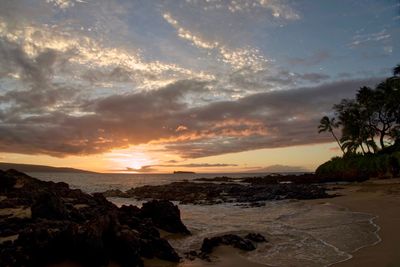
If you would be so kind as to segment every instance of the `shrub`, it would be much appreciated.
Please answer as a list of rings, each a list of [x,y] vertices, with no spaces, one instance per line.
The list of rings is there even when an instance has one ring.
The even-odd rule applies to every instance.
[[[317,169],[315,173],[325,181],[363,181],[372,178],[384,178],[396,176],[399,174],[400,164],[400,152],[396,152],[392,154],[368,154],[364,155],[356,154],[346,155],[343,157],[335,157],[321,165]]]

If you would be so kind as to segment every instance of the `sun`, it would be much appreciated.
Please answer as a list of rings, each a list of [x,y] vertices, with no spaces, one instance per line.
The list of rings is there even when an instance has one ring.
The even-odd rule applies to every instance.
[[[117,171],[124,172],[128,171],[130,172],[134,172],[141,169],[145,166],[147,166],[155,164],[155,160],[151,157],[144,151],[139,151],[125,150],[121,149],[119,150],[115,150],[111,152],[106,154],[107,159],[112,170]]]
[[[142,163],[144,162],[140,162],[136,160],[136,161],[131,162],[128,167],[136,170],[140,170],[145,164]]]

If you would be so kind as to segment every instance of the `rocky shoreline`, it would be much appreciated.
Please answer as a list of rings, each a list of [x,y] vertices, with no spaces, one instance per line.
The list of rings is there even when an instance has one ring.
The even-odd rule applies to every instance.
[[[150,185],[132,188],[124,192],[120,190],[109,190],[101,193],[106,197],[116,197],[133,198],[141,200],[155,199],[173,201],[177,201],[181,204],[193,204],[210,205],[224,203],[235,203],[241,205],[247,203],[251,206],[262,205],[263,201],[273,200],[294,199],[300,200],[305,199],[327,198],[332,196],[327,193],[327,189],[321,184],[316,184],[321,181],[313,175],[304,174],[306,175],[295,175],[256,177],[236,178],[223,177],[207,178],[199,178],[192,181],[188,181],[174,182],[169,184],[149,186]]]
[[[266,242],[264,237],[255,233],[250,233],[243,237],[229,235],[206,238],[198,252],[192,251],[179,255],[166,239],[161,237],[160,230],[183,235],[191,235],[190,231],[181,221],[179,208],[167,199],[154,200],[144,203],[141,208],[132,205],[119,207],[108,201],[102,194],[96,193],[89,195],[78,189],[70,189],[67,183],[44,182],[15,170],[9,170],[5,172],[0,171],[0,258],[1,266],[9,267],[28,266],[45,266],[66,261],[78,263],[82,266],[106,266],[112,262],[122,267],[143,266],[143,258],[156,258],[172,262],[179,262],[185,254],[188,259],[198,258],[209,260],[208,255],[216,246],[227,245],[246,250],[254,250],[257,242]]]

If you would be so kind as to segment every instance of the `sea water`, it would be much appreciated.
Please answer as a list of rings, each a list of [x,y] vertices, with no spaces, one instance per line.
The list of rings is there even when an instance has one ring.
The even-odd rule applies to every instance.
[[[355,251],[363,247],[378,243],[380,239],[377,233],[380,227],[374,223],[375,215],[350,211],[342,207],[322,201],[318,204],[307,201],[284,200],[282,201],[267,201],[263,207],[245,208],[229,203],[205,206],[197,205],[180,205],[182,220],[194,235],[178,238],[171,238],[170,242],[176,250],[182,254],[190,250],[198,250],[204,238],[228,233],[243,234],[250,232],[262,233],[269,242],[258,244],[255,251],[240,254],[252,261],[272,266],[329,266],[335,263],[350,259]],[[225,174],[159,174],[155,175],[101,174],[85,174],[31,173],[32,176],[45,180],[62,181],[69,183],[72,188],[78,188],[89,193],[115,189],[126,190],[135,186],[164,184],[185,179],[189,180],[202,177],[210,177],[221,176]],[[140,206],[141,202],[133,199],[119,198],[108,198],[117,205],[131,204]],[[243,177],[243,174],[229,174],[230,177]]]

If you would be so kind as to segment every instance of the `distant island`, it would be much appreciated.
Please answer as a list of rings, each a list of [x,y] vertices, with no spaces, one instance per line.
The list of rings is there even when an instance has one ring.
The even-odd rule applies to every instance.
[[[15,169],[22,172],[48,172],[69,173],[94,173],[94,172],[83,170],[67,167],[55,167],[43,165],[22,164],[14,163],[10,163],[0,162],[0,170],[6,171],[7,170],[11,169]]]
[[[195,174],[195,172],[191,171],[174,171],[173,174]]]

